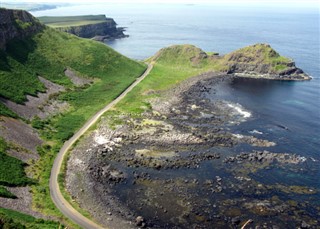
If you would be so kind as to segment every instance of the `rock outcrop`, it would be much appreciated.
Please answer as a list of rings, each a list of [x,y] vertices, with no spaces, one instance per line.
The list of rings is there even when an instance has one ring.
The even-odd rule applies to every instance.
[[[42,30],[45,27],[40,22],[29,13],[25,11],[21,10],[12,10],[0,8],[0,49],[5,50],[6,48],[6,44],[10,41],[14,39],[22,39],[26,37],[30,36]]]
[[[222,64],[226,67],[225,70],[228,74],[235,74],[236,76],[250,78],[259,78],[279,80],[307,80],[312,79],[299,68],[297,68],[292,60],[285,57],[279,55],[270,45],[266,44],[256,44],[238,50],[229,54],[225,55],[222,59]]]

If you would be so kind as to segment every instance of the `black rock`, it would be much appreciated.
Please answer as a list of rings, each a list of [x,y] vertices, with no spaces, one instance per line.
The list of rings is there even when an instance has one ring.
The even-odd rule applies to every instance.
[[[239,217],[235,217],[231,219],[231,221],[233,225],[237,225],[241,223],[239,222],[241,222]]]

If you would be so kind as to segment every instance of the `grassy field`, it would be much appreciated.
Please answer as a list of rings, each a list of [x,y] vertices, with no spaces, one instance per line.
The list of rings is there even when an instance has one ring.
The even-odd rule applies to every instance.
[[[52,17],[46,16],[42,17],[38,17],[39,21],[51,27],[57,28],[60,27],[80,26],[82,25],[95,24],[108,21],[110,19],[106,19],[105,15],[85,15],[81,16],[68,16]]]
[[[12,210],[1,208],[0,209],[0,228],[7,229],[22,229],[26,228],[41,229],[56,229],[63,228],[63,225],[60,225],[60,223],[52,221],[47,220],[37,219],[29,215],[18,212]]]

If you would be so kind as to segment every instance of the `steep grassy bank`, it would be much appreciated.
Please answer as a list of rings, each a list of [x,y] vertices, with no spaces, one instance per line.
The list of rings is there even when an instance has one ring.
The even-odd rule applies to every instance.
[[[10,147],[2,137],[0,137],[0,185],[7,186],[23,186],[34,183],[34,181],[33,181],[27,177],[24,171],[24,166],[25,168],[26,164],[19,160],[15,158],[8,155],[7,151]],[[0,186],[0,196],[8,197],[12,198],[14,196],[9,194],[10,192],[6,191],[5,187]]]
[[[26,101],[26,95],[37,96],[37,92],[46,92],[44,84],[39,80],[38,76],[64,86],[65,92],[51,96],[50,99],[68,102],[69,106],[68,110],[62,114],[51,116],[43,121],[36,117],[34,120],[24,120],[38,130],[44,141],[44,145],[38,147],[38,151],[41,157],[36,161],[31,161],[27,170],[34,180],[32,188],[33,198],[33,207],[42,213],[56,217],[66,222],[51,200],[48,186],[51,168],[56,154],[65,140],[71,137],[76,130],[80,128],[88,118],[116,97],[144,72],[146,66],[121,55],[103,44],[93,41],[80,38],[45,27],[41,31],[26,37],[13,39],[5,44],[6,48],[0,51],[0,97],[22,104]],[[1,152],[1,169],[12,169],[7,166],[8,162],[15,171],[11,173],[5,173],[1,172],[4,182],[24,183],[19,179],[24,173],[22,162]],[[64,73],[67,68],[73,70],[78,77],[90,79],[92,83],[77,87]],[[17,115],[0,102],[0,115],[17,118]],[[17,18],[8,22],[14,29],[17,25],[21,29],[21,24],[15,23],[21,19]],[[1,186],[1,193],[7,196],[11,195]],[[13,15],[17,15],[13,10]]]
[[[47,214],[54,214],[55,208],[50,198],[48,186],[50,176],[51,166],[54,160],[54,156],[59,150],[63,142],[72,136],[76,130],[80,128],[87,119],[116,97],[141,74],[145,70],[145,66],[135,62],[119,54],[102,44],[87,40],[79,39],[70,35],[57,32],[51,29],[47,29],[42,33],[33,38],[37,44],[37,49],[30,55],[26,63],[30,65],[30,69],[44,77],[53,81],[64,85],[68,88],[66,92],[58,96],[58,99],[68,102],[72,107],[66,113],[53,117],[47,120],[40,121],[40,132],[45,140],[49,143],[38,149],[42,157],[31,170],[39,184],[33,188],[35,209],[36,208]],[[93,78],[95,84],[81,88],[73,86],[63,72],[66,66],[76,70],[82,76]],[[51,66],[48,68],[42,68],[42,66]],[[42,60],[42,64],[38,62]]]

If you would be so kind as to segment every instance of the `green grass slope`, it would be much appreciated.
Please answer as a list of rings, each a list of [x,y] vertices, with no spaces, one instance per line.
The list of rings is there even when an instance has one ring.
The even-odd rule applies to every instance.
[[[214,70],[214,66],[210,64],[210,60],[208,56],[205,52],[193,45],[175,45],[162,49],[152,57],[148,59],[148,61],[154,63],[154,68],[147,78],[138,85],[121,101],[117,105],[118,110],[122,112],[129,112],[132,114],[139,115],[145,110],[149,109],[148,99],[151,98],[160,96],[161,92],[164,91],[188,78],[205,72]]]
[[[35,95],[40,91],[45,91],[43,84],[38,80],[37,76],[41,76],[53,82],[64,85],[70,90],[59,98],[67,101],[73,106],[69,113],[55,119],[54,125],[59,139],[64,140],[70,137],[75,130],[80,127],[82,123],[96,111],[112,100],[119,94],[145,70],[145,65],[136,62],[121,55],[105,45],[91,40],[81,39],[68,34],[55,31],[54,29],[46,28],[43,32],[24,40],[20,40],[12,41],[7,47],[7,51],[1,53],[0,66],[0,96],[9,99],[18,103],[24,103],[26,94]],[[75,88],[69,79],[63,74],[66,67],[76,70],[80,75],[95,79],[95,84],[87,88]],[[2,114],[14,115],[1,107]]]
[[[101,43],[90,40],[79,38],[75,36],[57,31],[46,26],[42,31],[32,36],[22,39],[16,39],[9,42],[6,46],[6,50],[0,51],[0,97],[22,104],[26,101],[26,95],[35,95],[46,90],[44,86],[38,78],[40,76],[65,87],[66,91],[56,96],[56,99],[66,101],[70,104],[70,108],[67,112],[45,120],[34,119],[31,124],[38,129],[45,143],[37,148],[42,157],[32,165],[27,168],[35,181],[32,186],[33,200],[33,207],[45,214],[53,216],[66,222],[51,200],[48,186],[51,168],[56,154],[65,140],[71,137],[84,123],[90,117],[120,94],[145,71],[146,65],[127,58]],[[1,152],[0,169],[0,184],[13,185],[23,185],[30,181],[24,177],[24,163]],[[73,85],[69,78],[65,76],[64,72],[66,68],[72,69],[80,76],[92,79],[93,84],[80,87]],[[0,115],[18,117],[1,103],[0,103]],[[1,187],[2,195],[11,195]],[[6,172],[16,170],[11,173]],[[69,223],[67,225],[75,226]]]

